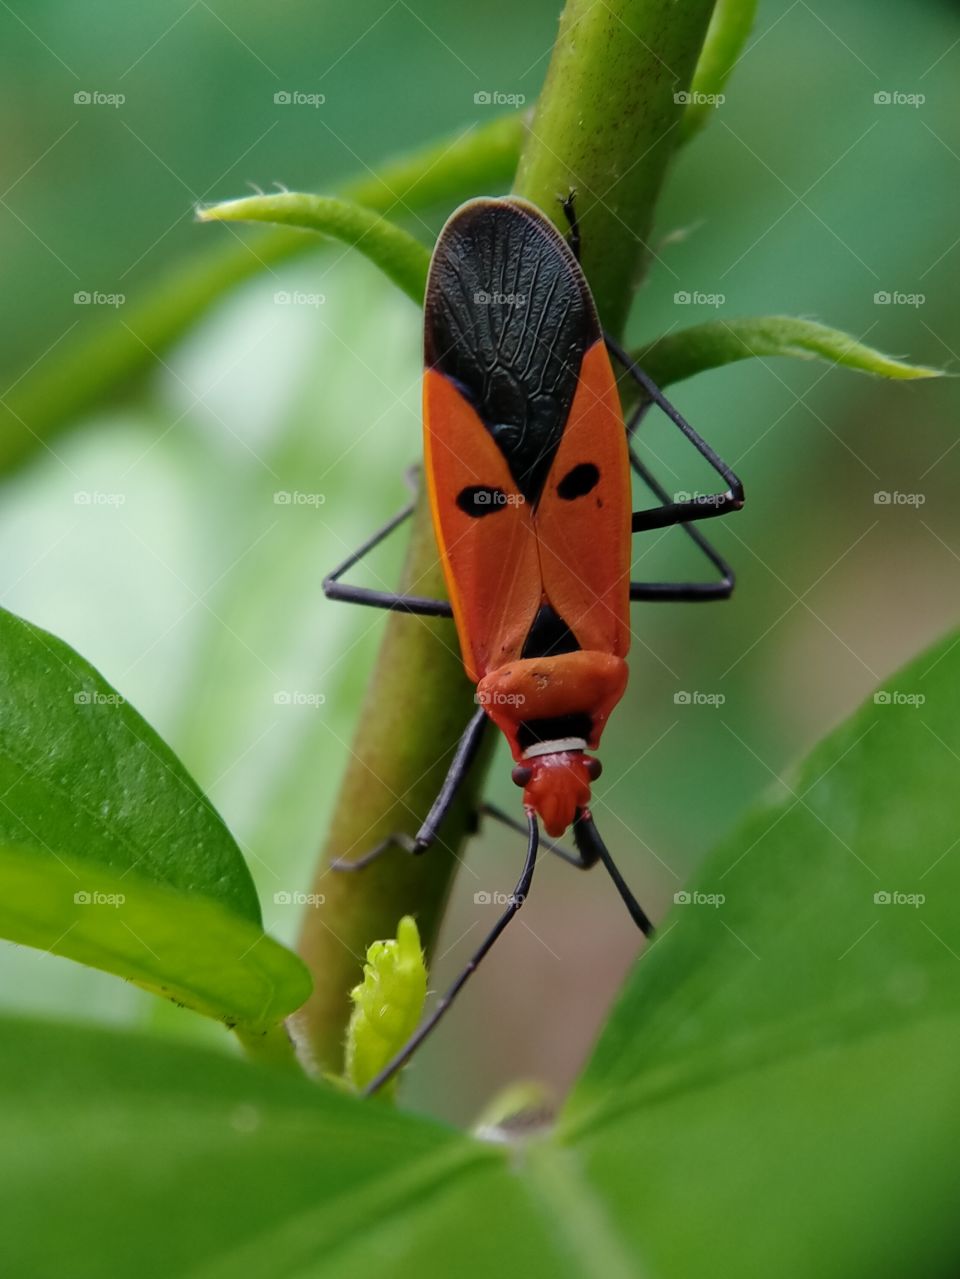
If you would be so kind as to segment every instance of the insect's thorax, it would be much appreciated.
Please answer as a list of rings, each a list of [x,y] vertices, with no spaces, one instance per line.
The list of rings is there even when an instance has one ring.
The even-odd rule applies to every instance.
[[[545,754],[544,745],[558,744],[555,750],[577,750],[596,749],[608,717],[623,694],[627,680],[627,664],[622,658],[606,653],[580,650],[551,656],[517,660],[487,674],[478,684],[477,699],[508,739],[514,759],[518,762]]]

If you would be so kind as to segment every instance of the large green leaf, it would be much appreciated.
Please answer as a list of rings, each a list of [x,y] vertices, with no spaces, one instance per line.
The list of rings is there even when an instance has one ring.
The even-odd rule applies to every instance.
[[[0,934],[119,974],[250,1031],[264,1030],[304,1001],[310,981],[299,960],[263,934],[256,892],[242,856],[225,825],[171,751],[116,690],[64,642],[9,613],[0,612]]]
[[[455,1274],[463,1279],[499,1274],[527,1279],[671,1279],[950,1276],[956,1272],[955,1204],[960,1162],[960,919],[955,800],[960,772],[960,637],[953,637],[909,668],[824,743],[789,782],[790,794],[759,809],[715,857],[638,966],[554,1135],[519,1149],[489,1145],[302,1080],[160,1042],[26,1023],[0,1023],[0,1226],[10,1272],[29,1279],[102,1275],[339,1279]]]
[[[585,1175],[605,1198],[613,1225],[664,1275],[834,1276],[956,1273],[955,1198],[960,1171],[960,856],[957,845],[960,768],[960,638],[953,636],[889,681],[862,710],[824,742],[788,782],[787,795],[759,809],[710,861],[702,878],[663,925],[660,939],[638,965],[565,1115],[562,1135],[580,1151]]]
[[[100,1279],[106,1275],[136,1275],[143,1279],[333,1275],[339,1279],[441,1275],[488,1276],[506,1263],[540,1275],[548,1258],[557,1277],[576,1274],[550,1239],[551,1221],[530,1210],[500,1151],[379,1104],[370,1104],[297,1078],[185,1047],[97,1031],[0,1022],[0,1219],[5,1271],[19,1279]]]

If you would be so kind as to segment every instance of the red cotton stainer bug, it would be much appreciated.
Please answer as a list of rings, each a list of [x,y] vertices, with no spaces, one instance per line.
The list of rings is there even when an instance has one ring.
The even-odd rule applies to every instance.
[[[359,870],[392,847],[422,854],[432,843],[474,759],[490,719],[504,732],[515,761],[513,779],[523,790],[526,826],[487,804],[482,811],[527,834],[527,855],[520,879],[495,927],[433,1012],[366,1091],[374,1092],[404,1064],[435,1025],[524,901],[532,879],[539,841],[538,819],[553,838],[572,828],[576,854],[549,843],[547,848],[583,869],[602,861],[638,927],[648,936],[653,927],[618,871],[590,816],[590,788],[602,768],[595,755],[602,732],[627,683],[630,601],[707,601],[730,597],[734,573],[693,524],[738,509],[744,502],[742,483],[636,365],[604,331],[579,261],[579,237],[572,195],[563,204],[570,226],[569,244],[537,206],[517,198],[477,198],[458,208],[444,225],[433,252],[425,298],[424,448],[426,481],[450,602],[344,585],[340,577],[411,515],[412,502],[324,580],[327,597],[416,614],[454,617],[466,672],[477,685],[478,709],[468,723],[436,800],[416,837],[394,835],[356,861],[336,863],[339,869]],[[721,477],[726,491],[692,500],[673,501],[634,451],[633,434],[649,404],[656,403]],[[709,582],[631,582],[631,534],[680,524],[719,574]],[[624,423],[611,355],[640,386],[641,402],[629,422]],[[660,504],[632,512],[631,466]]]

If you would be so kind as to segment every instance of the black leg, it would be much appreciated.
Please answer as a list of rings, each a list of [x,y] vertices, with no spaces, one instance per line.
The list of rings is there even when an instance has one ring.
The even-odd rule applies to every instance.
[[[412,514],[415,504],[411,502],[366,541],[361,546],[323,579],[323,592],[329,598],[379,608],[425,616],[452,617],[452,608],[448,601],[381,591],[340,583],[339,578],[383,541]]]
[[[650,402],[646,401],[637,407],[627,425],[629,455],[631,466],[662,505],[649,512],[636,512],[633,518],[635,532],[639,517],[650,515],[656,517],[662,512],[667,512],[667,518],[650,520],[646,527],[666,527],[677,523],[720,574],[720,580],[713,582],[631,582],[630,597],[633,601],[703,602],[729,598],[735,586],[735,575],[732,568],[713,546],[690,521],[689,517],[676,514],[684,509],[682,504],[673,502],[667,492],[638,455],[633,444],[633,435]],[[708,514],[717,514],[716,509],[710,509]]]
[[[541,847],[579,869],[588,870],[602,860],[631,916],[644,935],[650,937],[654,927],[626,884],[595,827],[592,816],[582,812],[574,823],[573,830],[577,851],[573,853],[551,841],[541,840]],[[511,829],[525,834],[526,828],[521,823],[495,806],[484,803],[480,809],[481,813],[491,816]]]
[[[476,757],[489,719],[481,706],[472,716],[458,743],[444,781],[438,794],[416,836],[412,837],[403,833],[393,833],[358,859],[352,861],[336,860],[331,863],[331,869],[346,871],[362,870],[392,848],[399,848],[414,855],[424,853],[436,840],[439,830],[453,803]]]
[[[717,570],[721,580],[714,582],[684,582],[678,583],[630,582],[630,600],[702,602],[729,598],[735,586],[735,575],[733,569],[696,527],[684,521],[680,527]],[[629,445],[631,465],[650,490],[665,506],[670,505],[670,499],[664,488],[637,455],[632,443]]]
[[[733,471],[686,420],[653,382],[615,341],[605,333],[604,340],[612,356],[617,359],[650,400],[658,405],[728,486],[726,493],[711,494],[699,501],[669,503],[671,510],[669,518],[650,523],[643,522],[646,516],[652,521],[657,512],[639,512],[634,515],[634,531],[649,527],[662,527],[672,524],[713,517],[742,508],[745,499],[742,483]],[[635,430],[639,415],[631,424],[630,433]]]
[[[579,850],[572,852],[550,840],[541,838],[539,847],[558,857],[576,868],[586,870],[591,868],[596,862],[596,856],[591,860]],[[479,813],[493,818],[509,828],[521,834],[526,834],[528,828],[522,823],[494,805],[484,802],[479,807]]]
[[[404,1065],[437,1025],[469,978],[492,947],[521,906],[528,895],[535,868],[539,836],[537,820],[533,812],[528,812],[527,819],[528,844],[523,870],[506,907],[494,927],[464,969],[436,1005],[427,1019],[388,1064],[364,1090],[364,1095],[372,1095]]]
[[[602,861],[629,913],[637,926],[646,937],[650,937],[654,931],[652,923],[635,898],[624,880],[599,834],[588,810],[582,810],[578,815],[573,826],[574,840],[585,861],[592,858],[591,864],[598,860]]]

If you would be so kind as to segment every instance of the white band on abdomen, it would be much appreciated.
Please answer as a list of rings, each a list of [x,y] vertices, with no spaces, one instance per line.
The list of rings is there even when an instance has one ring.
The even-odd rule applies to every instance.
[[[578,737],[571,737],[533,744],[523,752],[523,759],[528,759],[549,754],[586,750],[587,744],[585,739]]]

